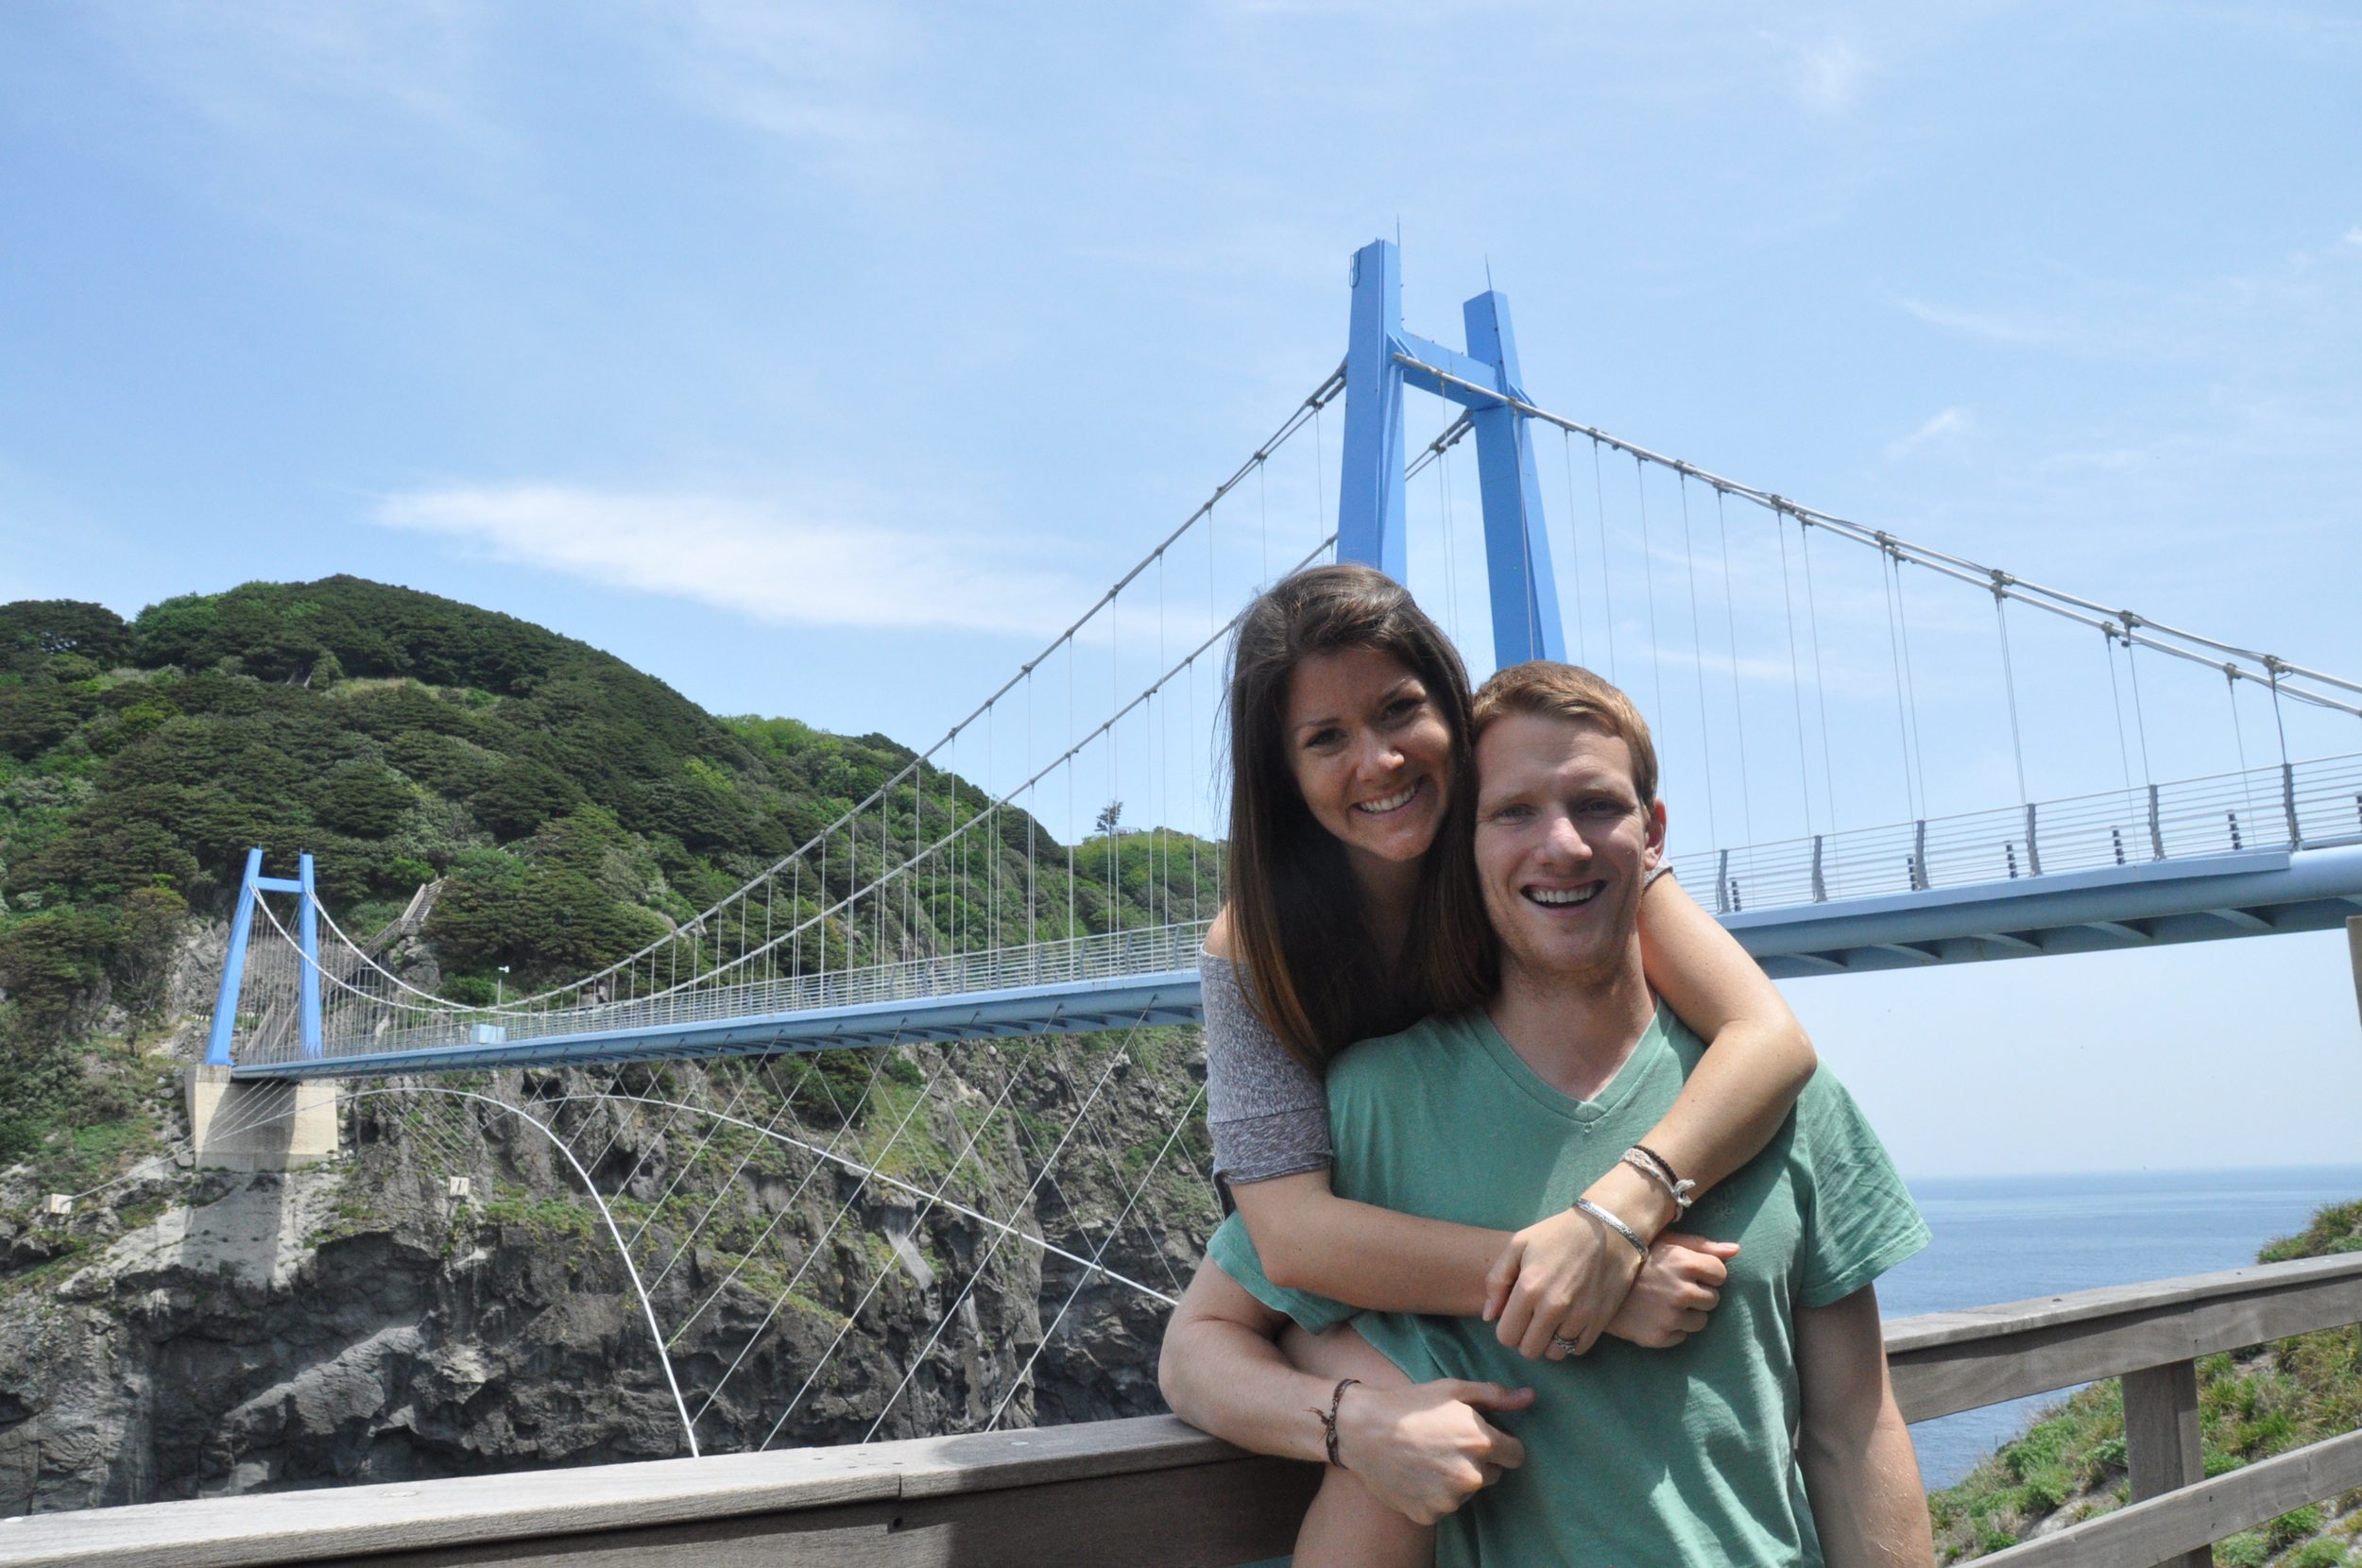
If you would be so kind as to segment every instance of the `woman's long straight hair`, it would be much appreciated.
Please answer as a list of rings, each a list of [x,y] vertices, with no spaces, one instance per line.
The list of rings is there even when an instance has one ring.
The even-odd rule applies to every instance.
[[[1342,563],[1305,570],[1275,584],[1249,606],[1235,640],[1226,696],[1232,775],[1227,903],[1236,947],[1257,1012],[1283,1043],[1314,1072],[1354,1041],[1398,1031],[1429,1014],[1474,1007],[1489,996],[1498,962],[1472,861],[1473,775],[1469,686],[1457,650],[1399,583],[1366,566]],[[1369,649],[1391,655],[1418,676],[1451,734],[1447,810],[1422,865],[1404,948],[1397,960],[1379,952],[1344,845],[1315,820],[1297,785],[1283,728],[1290,681],[1309,655]]]

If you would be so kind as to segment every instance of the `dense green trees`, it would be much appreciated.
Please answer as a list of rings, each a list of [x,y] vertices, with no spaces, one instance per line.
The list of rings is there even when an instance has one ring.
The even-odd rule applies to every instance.
[[[446,879],[427,928],[453,996],[489,997],[495,965],[509,965],[511,994],[587,973],[680,928],[689,959],[735,956],[761,935],[690,926],[700,912],[862,801],[913,759],[885,736],[830,736],[791,719],[718,719],[608,655],[508,617],[399,588],[342,577],[166,599],[128,622],[103,606],[61,600],[0,605],[0,1099],[16,1084],[56,1102],[101,1000],[134,1032],[162,1007],[171,947],[187,913],[225,911],[249,844],[265,845],[273,874],[292,875],[299,849],[314,853],[322,898],[356,937],[391,916],[423,880]],[[996,845],[967,840],[885,922],[815,927],[796,963],[843,966],[850,941],[892,954],[933,951],[952,942],[1069,934],[1064,891],[1026,901],[1025,849],[1056,850],[1054,839],[1019,811],[1002,812]],[[1102,930],[1213,908],[1211,847],[1111,822],[1075,851],[1074,928]],[[975,786],[928,767],[896,787],[875,834],[808,867],[801,905],[781,897],[770,914],[784,928],[806,919],[991,805]]]
[[[1215,845],[1115,818],[1071,851],[1022,812],[1001,812],[990,844],[976,833],[856,931],[821,911],[993,805],[969,782],[928,767],[894,788],[877,827],[811,861],[749,928],[695,917],[897,776],[913,755],[882,735],[828,735],[789,718],[713,718],[663,684],[581,642],[451,600],[340,576],[317,583],[256,583],[149,605],[134,620],[71,599],[0,604],[0,1163],[40,1156],[60,1182],[113,1147],[99,1132],[144,1139],[153,1078],[128,1053],[89,1044],[99,1025],[138,1037],[163,1014],[171,958],[195,914],[225,912],[249,845],[265,845],[273,874],[293,874],[298,849],[314,854],[321,897],[356,939],[395,915],[421,882],[445,878],[425,930],[454,1000],[491,1002],[495,966],[508,966],[509,997],[584,975],[675,932],[686,970],[761,946],[761,924],[812,922],[800,951],[775,959],[775,970],[842,968],[857,951],[909,955],[1213,913]],[[868,1058],[847,1052],[818,1079],[857,1095]]]

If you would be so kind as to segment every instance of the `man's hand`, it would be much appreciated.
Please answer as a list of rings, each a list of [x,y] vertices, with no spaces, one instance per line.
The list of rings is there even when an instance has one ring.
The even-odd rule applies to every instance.
[[[1479,1411],[1515,1411],[1532,1404],[1532,1389],[1510,1389],[1497,1384],[1446,1379],[1393,1389],[1348,1388],[1338,1405],[1338,1459],[1378,1499],[1419,1525],[1429,1525],[1459,1508],[1470,1496],[1525,1461],[1522,1443],[1487,1422]]]
[[[1718,1305],[1728,1276],[1726,1263],[1739,1253],[1738,1244],[1669,1232],[1653,1244],[1647,1263],[1606,1332],[1643,1348],[1671,1348],[1706,1326],[1709,1313]]]
[[[1550,1344],[1553,1335],[1574,1342],[1576,1355],[1587,1351],[1617,1313],[1641,1269],[1641,1259],[1632,1247],[1588,1216],[1569,1208],[1514,1234],[1496,1261],[1487,1278],[1486,1321],[1498,1320],[1497,1339],[1530,1358],[1562,1359],[1566,1353]]]

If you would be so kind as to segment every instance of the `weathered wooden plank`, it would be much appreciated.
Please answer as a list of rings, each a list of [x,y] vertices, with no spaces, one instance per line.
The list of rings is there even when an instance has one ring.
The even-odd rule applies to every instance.
[[[1979,1568],[2150,1568],[2302,1506],[2331,1497],[2362,1482],[2362,1432],[2355,1432],[2299,1449],[1978,1559]]]
[[[1185,1464],[1207,1463],[1236,1457],[1239,1451],[1171,1416],[1154,1416],[878,1445],[893,1450],[904,1497],[949,1494]]]
[[[1895,1320],[1884,1325],[1890,1357],[1954,1343],[2154,1308],[2167,1308],[2299,1283],[2362,1275],[2362,1254],[2345,1254],[2276,1264],[2252,1266],[2160,1281],[2146,1282]]]
[[[2204,1474],[2196,1364],[2186,1360],[2122,1374],[2122,1388],[2129,1477],[2132,1501],[2146,1501],[2199,1481]],[[2170,1559],[2159,1568],[2211,1568],[2212,1552],[2204,1546]]]
[[[830,1542],[822,1556],[778,1560],[862,1561],[850,1541],[866,1528],[829,1510],[873,1501],[914,1502],[1006,1491],[1037,1500],[1057,1487],[1138,1476],[1140,1485],[1107,1487],[1110,1497],[1143,1493],[1145,1506],[1179,1511],[1202,1510],[1217,1495],[1233,1526],[1259,1542],[1283,1525],[1282,1550],[1318,1475],[1313,1468],[1253,1458],[1167,1416],[1050,1428],[845,1447],[663,1461],[140,1506],[0,1522],[0,1564],[176,1568],[405,1558],[421,1551],[455,1552],[452,1561],[506,1560],[528,1541],[573,1542],[561,1550],[578,1553],[593,1536],[762,1517],[771,1533],[797,1534],[787,1520],[830,1515],[849,1537]],[[1262,1517],[1220,1492],[1189,1493],[1217,1464],[1242,1464],[1241,1499],[1277,1490],[1294,1499],[1286,1517]],[[1229,1561],[1271,1554],[1258,1548]]]
[[[134,1564],[144,1568],[235,1568],[292,1562],[334,1562],[341,1568],[463,1568],[498,1563],[507,1568],[1044,1568],[1104,1564],[1112,1568],[1222,1568],[1286,1552],[1321,1475],[1318,1467],[1235,1454],[1218,1461],[912,1498],[789,1508],[607,1528],[542,1516],[542,1530],[457,1540],[425,1550],[320,1550],[317,1539],[292,1552],[287,1539],[158,1543],[31,1558],[0,1553],[9,1563]]]
[[[556,1532],[710,1518],[899,1496],[899,1476],[891,1465],[842,1450],[805,1449],[682,1459],[130,1506],[0,1521],[0,1564],[295,1562],[470,1541],[492,1542]]]
[[[1222,1568],[1287,1551],[1319,1475],[1316,1467],[1241,1457],[1223,1462],[976,1492],[742,1516],[727,1520],[335,1559],[338,1568],[1042,1568],[1105,1564],[1112,1568]]]
[[[2362,1321],[2362,1270],[2350,1256],[2280,1266],[2249,1284],[2248,1294],[2186,1301],[2160,1300],[2109,1316],[2072,1315],[2031,1329],[1995,1329],[1980,1338],[1948,1337],[1930,1346],[1889,1352],[1893,1384],[1905,1419],[1914,1422],[2251,1344]],[[2319,1261],[2349,1265],[2338,1270],[2311,1270],[2306,1265]]]

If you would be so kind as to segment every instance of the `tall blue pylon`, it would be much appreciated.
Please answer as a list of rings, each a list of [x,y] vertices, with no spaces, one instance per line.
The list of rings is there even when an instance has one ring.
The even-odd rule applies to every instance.
[[[305,1059],[317,1059],[322,1053],[323,1025],[319,973],[315,863],[310,852],[300,853],[297,879],[262,876],[263,851],[259,846],[248,850],[231,922],[229,946],[209,1034],[205,1064],[212,1066],[232,1066],[231,1046],[255,905],[260,892],[276,892],[299,895],[298,942],[303,958],[299,979],[298,1043]]]
[[[1477,445],[1497,668],[1534,658],[1564,659],[1565,640],[1528,418],[1515,404],[1529,402],[1521,384],[1506,297],[1490,289],[1463,304],[1464,354],[1408,332],[1401,326],[1399,252],[1392,242],[1378,239],[1355,253],[1345,385],[1345,410],[1338,523],[1338,558],[1371,565],[1400,581],[1407,580],[1403,390],[1409,384],[1467,407]]]

